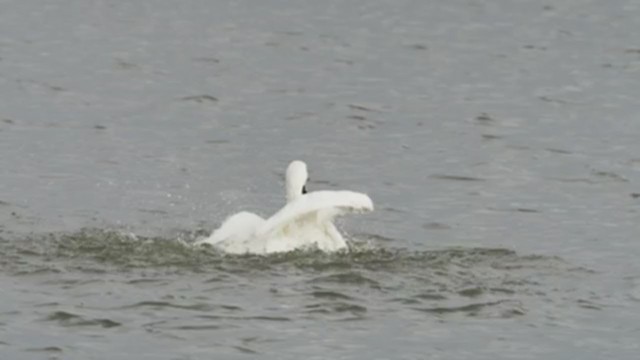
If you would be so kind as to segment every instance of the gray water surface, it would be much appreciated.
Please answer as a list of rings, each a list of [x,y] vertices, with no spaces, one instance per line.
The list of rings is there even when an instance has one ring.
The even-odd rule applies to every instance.
[[[640,128],[637,99],[640,92],[640,1],[358,1],[61,1],[48,3],[4,0],[0,14],[0,355],[1,359],[195,359],[259,357],[273,359],[576,359],[635,359],[640,349],[640,274],[638,232],[640,201]],[[353,240],[350,254],[293,253],[267,257],[225,256],[209,248],[194,248],[190,243],[209,232],[234,211],[247,210],[267,216],[283,205],[283,170],[293,158],[307,161],[311,174],[310,189],[349,189],[368,193],[377,205],[374,213],[341,219],[339,226]]]

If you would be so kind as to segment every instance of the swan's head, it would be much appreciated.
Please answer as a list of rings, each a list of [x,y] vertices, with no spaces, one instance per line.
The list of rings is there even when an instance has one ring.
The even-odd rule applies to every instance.
[[[301,161],[296,160],[291,162],[288,167],[286,173],[286,188],[287,202],[291,202],[307,192],[305,187],[308,177],[307,167],[305,163]]]

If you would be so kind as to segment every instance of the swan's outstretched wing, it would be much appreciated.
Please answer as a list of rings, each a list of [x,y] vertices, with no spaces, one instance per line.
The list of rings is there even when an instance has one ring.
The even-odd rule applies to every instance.
[[[225,242],[240,244],[246,242],[254,237],[256,230],[264,224],[265,220],[258,215],[248,212],[241,212],[231,216],[224,221],[222,225],[207,238],[200,241],[199,243],[207,243],[213,245]]]
[[[256,235],[263,236],[277,231],[286,225],[296,220],[306,216],[316,211],[322,220],[330,221],[334,217],[343,213],[352,212],[356,212],[373,211],[373,202],[366,194],[349,191],[315,191],[317,192],[308,193],[289,203],[279,211],[263,223],[257,230]]]

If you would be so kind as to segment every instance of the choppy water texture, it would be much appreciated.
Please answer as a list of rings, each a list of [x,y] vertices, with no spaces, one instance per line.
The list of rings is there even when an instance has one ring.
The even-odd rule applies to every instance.
[[[214,358],[329,359],[636,359],[640,349],[640,246],[637,240],[640,200],[640,123],[637,118],[640,66],[638,1],[357,1],[196,1],[110,2],[64,1],[42,3],[7,0],[0,17],[0,359],[209,359]],[[377,206],[376,213],[350,218],[339,225],[353,242],[351,253],[329,255],[311,252],[268,256],[227,256],[191,243],[217,226],[229,214],[242,209],[268,215],[283,205],[283,169],[294,157],[309,162],[312,189],[350,189],[369,193]]]

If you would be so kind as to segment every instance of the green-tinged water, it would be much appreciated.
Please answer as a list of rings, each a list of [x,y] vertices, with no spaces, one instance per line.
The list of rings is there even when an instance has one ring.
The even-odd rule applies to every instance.
[[[574,265],[557,257],[516,253],[512,250],[496,248],[450,248],[421,251],[388,248],[376,243],[376,237],[359,236],[349,253],[327,254],[315,251],[304,251],[266,256],[227,256],[208,246],[195,246],[191,244],[200,234],[185,234],[175,238],[146,238],[123,232],[88,229],[74,233],[34,236],[2,242],[2,264],[10,298],[2,304],[3,321],[14,326],[4,331],[16,354],[30,349],[75,358],[97,358],[96,349],[113,352],[111,340],[131,348],[117,350],[111,358],[127,358],[131,351],[142,351],[150,357],[189,358],[211,353],[264,353],[275,357],[281,345],[301,354],[328,341],[338,353],[349,350],[340,346],[342,336],[384,327],[387,322],[405,321],[403,328],[386,334],[385,341],[406,341],[410,333],[436,331],[440,327],[455,332],[456,326],[485,324],[488,331],[494,321],[499,327],[496,336],[510,327],[528,326],[537,327],[557,321],[558,312],[582,316],[603,310],[606,295],[579,285],[591,282],[598,276],[592,270]],[[26,323],[39,324],[32,331],[46,335],[36,337],[18,336],[15,326]],[[424,350],[420,347],[402,351],[416,356]],[[368,351],[373,351],[378,342],[372,342]],[[20,310],[7,311],[15,306]],[[233,334],[245,334],[237,338]]]

